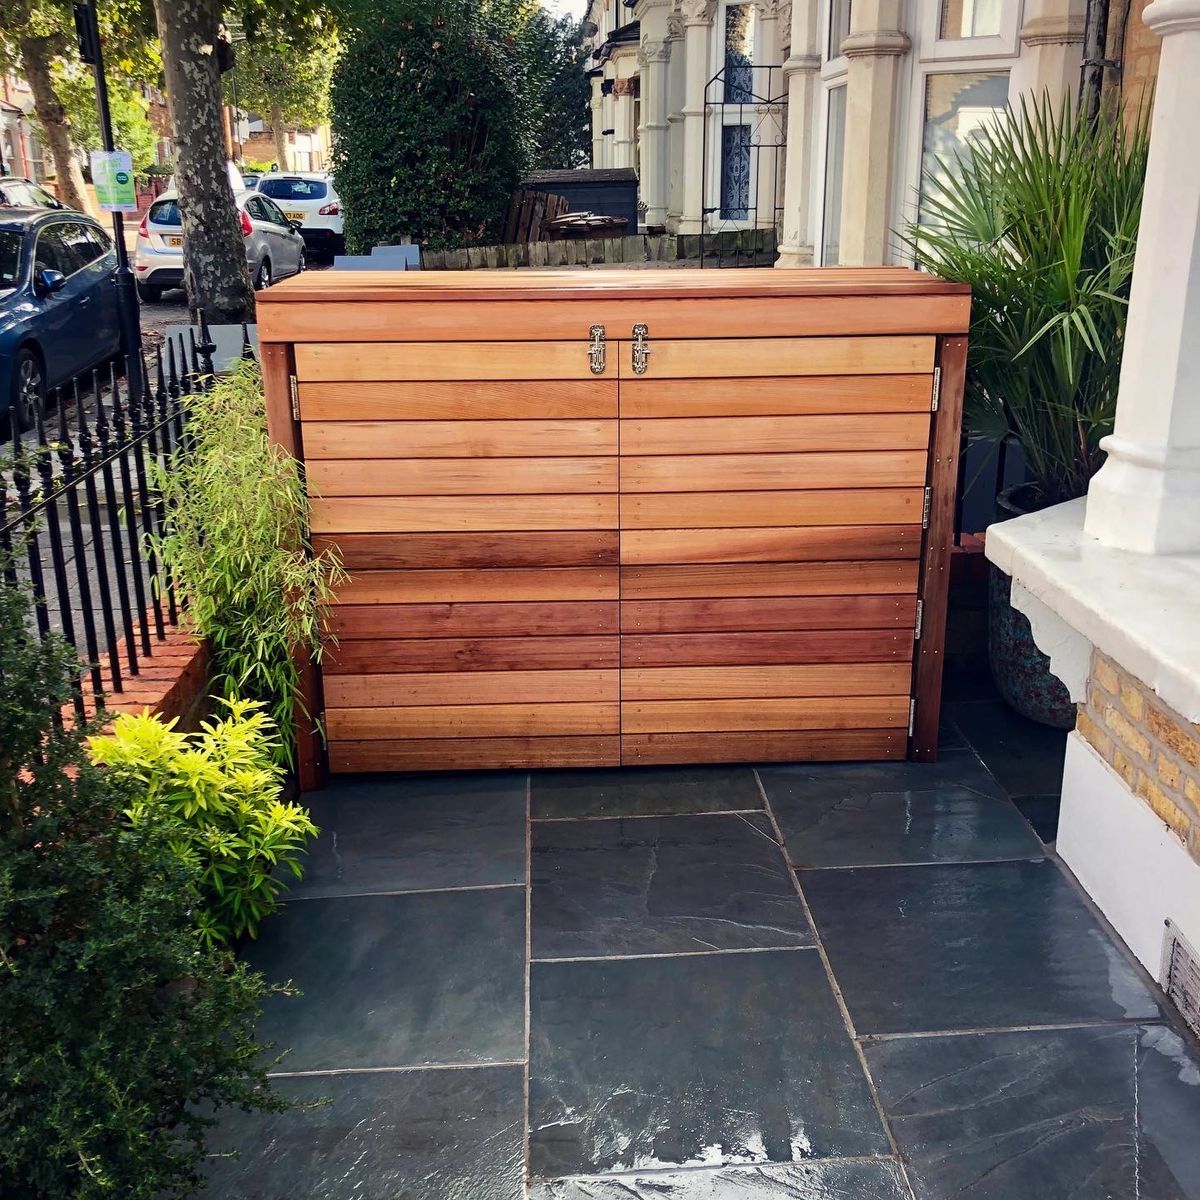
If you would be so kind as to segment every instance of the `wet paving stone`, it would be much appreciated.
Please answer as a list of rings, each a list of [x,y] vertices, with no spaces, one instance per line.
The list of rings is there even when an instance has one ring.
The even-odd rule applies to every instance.
[[[1067,731],[1054,729],[1022,717],[1001,700],[986,702],[948,703],[945,711],[1009,796],[1050,794],[1061,792]]]
[[[535,819],[558,818],[641,816],[758,810],[764,807],[753,769],[746,767],[626,767],[611,769],[535,772],[532,783],[532,815]]]
[[[394,777],[368,780],[339,779],[326,789],[303,797],[321,834],[306,858],[304,879],[289,886],[295,896],[328,896],[515,883],[524,883],[528,775],[518,772],[498,774]]]
[[[813,945],[813,936],[766,815],[724,815],[534,823],[532,838],[532,953],[535,958],[599,956]]]
[[[452,1200],[520,1200],[524,1196],[523,1071],[521,1067],[481,1067],[472,1069],[361,1073],[275,1080],[275,1086],[287,1099],[316,1106],[278,1114],[245,1114],[231,1109],[208,1139],[212,1154],[241,1149],[241,1158],[212,1158],[207,1167],[204,1200]]]
[[[260,1026],[261,1036],[291,1050],[278,1070],[290,1071],[508,1061],[524,1058],[524,984],[525,892],[521,887],[296,901],[288,904],[264,928],[261,938],[247,953],[246,958],[275,982],[292,981],[302,994],[268,998]]]
[[[1010,1200],[1024,1197],[1063,1200],[1196,1200],[1200,1193],[1200,1064],[1175,1034],[1163,1027],[1113,1027],[891,1040],[867,1045],[868,1061],[919,1200]]]
[[[890,1160],[842,1162],[816,1162],[779,1166],[760,1166],[704,1170],[599,1176],[555,1181],[530,1188],[530,1200],[786,1200],[908,1200],[898,1167]]]
[[[1012,802],[998,795],[998,789],[970,751],[954,750],[944,753],[936,764],[839,764],[760,769],[760,775],[792,862],[798,866],[832,867],[1041,858],[1042,846]]]
[[[531,982],[530,1175],[544,1180],[625,1170],[790,1162],[814,1158],[887,1154],[889,1145],[815,950],[753,952],[651,959],[533,964]]]
[[[1135,971],[1054,864],[1044,861],[801,872],[800,882],[856,1028],[860,1034],[950,1030],[1158,1017],[1159,1007]]]

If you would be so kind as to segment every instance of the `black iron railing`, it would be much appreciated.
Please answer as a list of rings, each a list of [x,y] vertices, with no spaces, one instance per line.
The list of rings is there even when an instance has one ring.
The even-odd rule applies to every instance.
[[[36,419],[33,439],[23,438],[12,420],[11,456],[0,477],[0,557],[5,585],[28,587],[33,596],[33,635],[45,640],[53,630],[77,650],[85,666],[74,697],[79,714],[99,706],[107,693],[123,693],[180,616],[171,580],[163,578],[153,547],[170,522],[156,481],[178,447],[187,445],[186,397],[211,386],[213,343],[204,324],[198,340],[193,329],[186,340],[157,351],[141,395],[131,394],[114,368],[55,390]]]

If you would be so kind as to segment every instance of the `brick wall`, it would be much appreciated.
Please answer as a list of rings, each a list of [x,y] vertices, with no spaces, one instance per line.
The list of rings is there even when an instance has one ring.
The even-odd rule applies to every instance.
[[[1189,722],[1170,709],[1148,688],[1101,653],[1093,653],[1089,697],[1079,708],[1077,730],[1123,778],[1130,789],[1147,803],[1184,843],[1194,859],[1200,862],[1200,726]]]

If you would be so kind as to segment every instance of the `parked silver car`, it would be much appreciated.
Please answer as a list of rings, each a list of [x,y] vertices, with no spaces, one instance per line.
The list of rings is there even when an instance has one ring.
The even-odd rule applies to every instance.
[[[268,288],[274,281],[296,274],[305,269],[305,248],[298,222],[290,221],[270,198],[253,192],[242,191],[235,195],[250,273],[256,289]],[[165,289],[183,287],[183,236],[178,196],[168,191],[153,203],[139,226],[134,256],[134,270],[139,296],[146,302],[156,302]]]

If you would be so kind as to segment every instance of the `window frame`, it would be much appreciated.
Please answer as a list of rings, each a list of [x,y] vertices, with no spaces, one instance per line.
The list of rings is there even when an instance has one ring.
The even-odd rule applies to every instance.
[[[917,4],[918,26],[916,32],[919,38],[917,58],[923,63],[963,63],[987,59],[1016,57],[1020,50],[1021,0],[1000,0],[1000,33],[993,36],[954,38],[943,38],[939,35],[944,0],[924,1]]]

